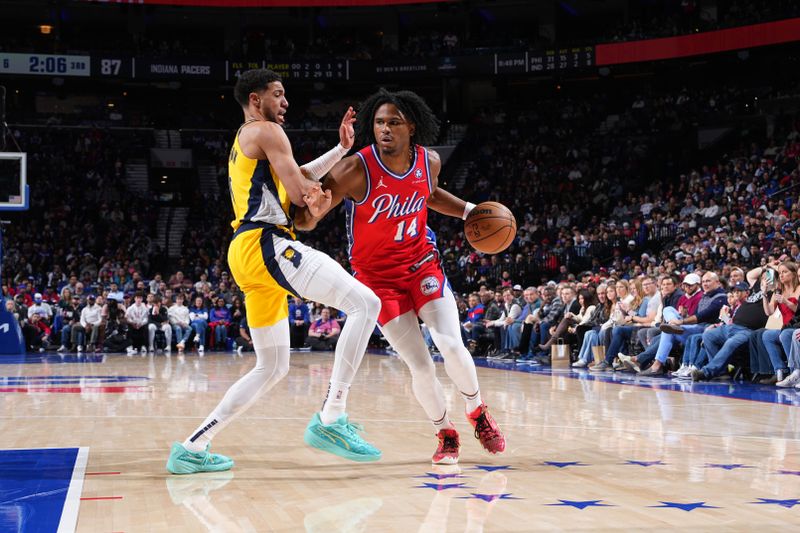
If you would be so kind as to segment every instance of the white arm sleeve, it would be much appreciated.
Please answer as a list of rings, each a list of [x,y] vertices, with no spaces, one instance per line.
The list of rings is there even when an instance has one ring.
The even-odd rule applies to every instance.
[[[337,146],[327,152],[314,160],[300,167],[310,178],[318,180],[325,176],[332,167],[346,155],[349,150],[345,148],[339,143]]]

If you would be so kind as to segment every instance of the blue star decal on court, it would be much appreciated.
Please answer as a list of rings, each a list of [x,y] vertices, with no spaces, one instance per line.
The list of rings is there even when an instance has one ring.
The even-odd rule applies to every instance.
[[[623,464],[630,465],[635,465],[644,467],[648,467],[658,465],[666,465],[661,460],[653,461],[643,461],[629,460]]]
[[[443,474],[431,473],[429,472],[422,476],[413,476],[416,478],[432,478],[438,480],[454,478],[462,478],[466,476],[457,473],[447,474]]]
[[[660,501],[662,505],[654,506],[648,506],[654,508],[674,508],[689,512],[699,508],[706,509],[716,509],[720,508],[718,507],[706,505],[706,502],[696,502],[686,503],[672,502]]]
[[[512,496],[512,493],[492,494],[488,494],[470,493],[470,496],[466,496],[458,497],[458,499],[479,499],[489,503],[496,500],[518,500],[523,498],[516,497]]]
[[[565,462],[545,461],[542,465],[550,466],[554,466],[558,468],[564,468],[572,466],[590,466],[579,461]]]
[[[782,475],[791,475],[800,476],[800,471],[778,470],[777,474]]]
[[[464,488],[468,488],[465,483],[444,484],[430,483],[423,483],[422,485],[416,486],[412,488],[428,488],[433,489],[437,491],[442,491],[450,489]]]
[[[719,468],[727,470],[732,470],[740,468],[754,468],[754,467],[741,464],[719,464],[707,463],[705,468]]]
[[[552,504],[544,504],[550,506],[570,506],[582,510],[588,507],[604,507],[613,506],[615,505],[599,503],[604,500],[573,501],[567,500],[563,500],[559,499],[558,501],[562,503]]]
[[[777,505],[788,508],[791,508],[796,505],[800,505],[800,498],[782,500],[774,499],[756,498],[762,501],[754,502],[749,502],[747,503],[756,504],[773,505]]]
[[[476,465],[472,468],[476,469],[481,470],[488,472],[492,472],[500,470],[514,470],[514,468],[509,465],[500,465],[496,466],[488,465]]]

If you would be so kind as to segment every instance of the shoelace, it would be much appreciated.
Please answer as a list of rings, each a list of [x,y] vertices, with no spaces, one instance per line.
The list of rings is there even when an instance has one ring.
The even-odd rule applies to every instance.
[[[458,437],[445,436],[441,438],[442,442],[442,452],[448,453],[449,452],[454,452],[458,450],[459,446]]]
[[[488,421],[486,413],[483,412],[476,418],[475,437],[480,440],[482,435],[490,439],[496,437],[496,431]]]

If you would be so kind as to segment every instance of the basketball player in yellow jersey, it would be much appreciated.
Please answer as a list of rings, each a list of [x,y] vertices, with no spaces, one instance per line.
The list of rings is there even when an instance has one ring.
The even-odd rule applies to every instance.
[[[290,143],[282,127],[288,105],[281,79],[276,73],[265,69],[243,72],[234,89],[234,96],[244,111],[244,122],[237,132],[229,157],[229,182],[235,220],[231,223],[235,233],[228,252],[228,262],[235,280],[244,292],[247,315],[256,354],[256,366],[232,386],[215,409],[183,443],[173,443],[166,470],[176,474],[226,470],[234,466],[231,458],[208,451],[212,438],[288,373],[290,340],[287,295],[293,294],[342,310],[349,316],[338,341],[328,392],[321,411],[314,415],[305,432],[305,440],[309,445],[354,461],[373,461],[381,458],[381,452],[359,436],[356,425],[349,422],[345,410],[348,390],[362,359],[380,309],[380,301],[372,291],[357,281],[330,257],[295,240],[292,216],[293,206],[306,207],[313,213],[320,214],[330,206],[331,193],[322,193],[318,182],[348,151],[353,142],[355,117],[352,108],[348,109],[340,128],[340,145],[303,167],[298,167],[293,158]]]

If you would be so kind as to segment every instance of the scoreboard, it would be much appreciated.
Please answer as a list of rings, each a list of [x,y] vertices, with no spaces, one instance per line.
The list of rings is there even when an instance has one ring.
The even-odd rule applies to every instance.
[[[316,82],[353,80],[376,81],[386,78],[409,78],[423,76],[477,76],[552,72],[585,68],[594,66],[594,46],[530,51],[491,53],[433,58],[412,58],[387,61],[295,58],[291,60],[265,60],[259,61],[132,57],[119,55],[67,55],[12,53],[0,53],[0,75],[30,75],[157,80],[203,80],[232,83],[245,71],[256,68],[267,68],[279,73],[285,80]]]

